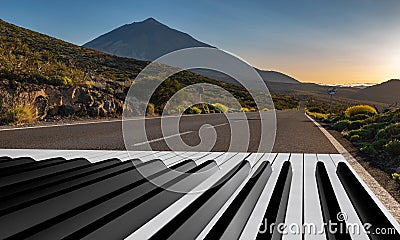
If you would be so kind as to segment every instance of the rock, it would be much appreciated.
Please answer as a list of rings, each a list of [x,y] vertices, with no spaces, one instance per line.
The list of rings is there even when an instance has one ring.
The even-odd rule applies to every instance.
[[[59,107],[59,115],[63,117],[68,117],[74,115],[75,112],[73,107],[69,105],[63,105]]]
[[[46,92],[48,96],[48,102],[49,106],[60,106],[64,104],[63,99],[63,95],[57,90],[53,88],[48,88],[47,87]]]
[[[49,107],[48,103],[48,99],[43,96],[38,96],[34,101],[33,105],[36,109],[38,120],[43,120],[47,115],[47,114]]]
[[[98,117],[99,115],[99,108],[97,107],[89,107],[88,109],[87,107],[87,112],[90,117]]]
[[[72,95],[72,99],[74,104],[79,103],[83,104],[88,107],[93,106],[94,102],[95,102],[93,97],[91,96],[89,91],[82,88],[77,88],[73,91]]]
[[[123,93],[125,92],[120,91],[122,92],[116,92],[114,96],[118,99],[121,100],[125,100],[126,94]]]
[[[103,117],[107,117],[108,116],[108,112],[102,107],[100,107],[98,108],[99,112],[99,116]]]
[[[47,112],[47,117],[50,118],[48,117],[53,117],[59,115],[59,107],[57,106],[53,106],[49,107],[49,108]]]
[[[76,104],[72,107],[74,108],[75,115],[80,116],[86,116],[87,114],[86,106],[83,104]]]
[[[114,114],[116,111],[116,105],[114,101],[112,100],[106,100],[103,105],[104,110],[107,112],[111,114]]]

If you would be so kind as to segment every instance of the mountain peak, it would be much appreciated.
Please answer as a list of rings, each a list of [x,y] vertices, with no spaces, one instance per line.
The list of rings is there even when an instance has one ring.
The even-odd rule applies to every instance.
[[[151,17],[150,17],[142,21],[124,25],[105,34],[85,44],[84,46],[90,48],[100,51],[123,57],[129,57],[137,59],[152,61],[168,53],[185,48],[196,47],[213,47],[205,43],[199,41],[187,34],[171,28],[163,24]]]
[[[152,17],[150,17],[141,22],[144,23],[151,23],[162,24],[154,18]]]

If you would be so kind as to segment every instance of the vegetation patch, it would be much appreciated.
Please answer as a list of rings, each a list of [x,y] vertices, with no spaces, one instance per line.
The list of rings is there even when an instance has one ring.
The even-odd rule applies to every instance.
[[[366,115],[370,116],[375,115],[377,114],[377,110],[373,107],[368,105],[355,105],[357,106],[353,106],[346,109],[345,113],[346,117],[353,117],[357,115]]]
[[[5,123],[21,124],[26,123],[31,123],[37,120],[37,114],[35,108],[29,105],[24,105],[20,104],[22,105],[17,105],[13,107],[6,112],[5,116],[2,117],[2,122]]]
[[[373,159],[376,164],[389,174],[393,173],[400,174],[400,163],[399,159],[400,155],[400,109],[393,109],[379,114],[374,107],[366,105],[357,105],[348,107],[345,109],[338,107],[335,108],[334,117],[326,117],[326,108],[320,108],[314,104],[313,108],[308,108],[308,114],[317,119],[328,123],[331,129],[341,132],[343,136],[353,143],[353,145],[359,148],[362,153]],[[309,112],[311,110],[316,112]]]

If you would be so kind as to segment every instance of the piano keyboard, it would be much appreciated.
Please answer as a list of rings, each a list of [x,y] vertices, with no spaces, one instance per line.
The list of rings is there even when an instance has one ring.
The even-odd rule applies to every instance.
[[[286,239],[301,240],[344,239],[400,239],[400,226],[340,154],[239,153],[207,152],[172,152],[146,151],[128,152],[122,151],[26,150],[5,150],[0,150],[0,239],[177,239]],[[327,226],[328,222],[343,228],[357,225],[360,232],[342,231],[330,231]],[[189,193],[169,191],[168,188],[178,187]],[[150,174],[147,180],[141,174],[141,169]],[[316,227],[315,231],[305,231],[310,224]],[[198,175],[188,174],[177,175],[175,171],[186,173],[203,173]],[[377,234],[379,230],[391,231],[389,234]],[[369,223],[372,227],[362,227]],[[161,185],[154,185],[153,180]]]

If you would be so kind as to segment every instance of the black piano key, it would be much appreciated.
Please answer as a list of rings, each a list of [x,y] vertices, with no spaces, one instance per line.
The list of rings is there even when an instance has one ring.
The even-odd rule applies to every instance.
[[[78,188],[73,191],[59,195],[47,200],[25,208],[15,212],[10,213],[4,216],[0,217],[0,225],[7,225],[10,227],[0,232],[0,238],[6,238],[22,232],[58,215],[71,210],[104,195],[108,194],[117,189],[139,180],[143,178],[136,168],[132,166],[125,171],[121,171],[117,174],[103,178],[96,179],[96,181],[91,184]],[[165,165],[160,161],[151,161],[143,164],[137,168],[142,168],[146,171],[152,171],[157,172]]]
[[[188,173],[203,172],[203,174],[197,176],[191,175],[181,175],[161,187],[157,187],[145,194],[140,196],[103,217],[63,239],[121,239],[127,236],[179,199],[185,195],[185,193],[179,193],[171,191],[165,189],[177,183],[184,183],[185,187],[185,191],[189,191],[218,170],[214,161],[208,161],[188,171]],[[137,193],[132,195],[133,197],[138,194]],[[209,170],[211,171],[204,172],[204,171]]]
[[[13,159],[7,156],[1,156],[0,158],[0,162],[2,162],[11,160]]]
[[[391,222],[388,219],[373,199],[362,185],[357,178],[345,163],[341,162],[337,166],[337,174],[342,184],[354,207],[363,224],[367,223],[371,224],[370,232],[369,237],[373,240],[396,240],[400,239],[400,234],[396,231],[386,234],[371,234],[377,232],[376,229],[395,229]]]
[[[24,208],[32,205],[46,200],[78,189],[97,182],[117,175],[135,169],[132,162],[128,161],[116,165],[112,165],[104,169],[99,170],[87,175],[82,175],[78,178],[73,178],[68,181],[64,181],[56,185],[52,185],[46,188],[43,188],[36,191],[14,197],[12,198],[2,199],[2,203],[0,206],[0,216],[4,215],[22,208]]]
[[[337,217],[338,213],[342,212],[337,199],[333,188],[328,175],[327,171],[323,162],[317,162],[316,173],[317,185],[320,199],[324,222],[329,223],[330,222],[336,225],[340,229],[346,229],[346,221],[339,221]],[[336,239],[345,240],[351,240],[350,235],[344,231],[329,231],[327,224],[325,227],[325,231],[327,235],[328,240],[338,240]]]
[[[128,203],[150,191],[158,187],[146,179],[143,179],[116,190],[110,193],[78,207],[70,211],[58,216],[46,223],[43,223],[30,229],[24,233],[17,234],[20,237],[27,237],[31,233],[36,233],[41,230],[44,231],[27,238],[30,239],[43,239],[45,236],[53,239],[60,239],[65,237],[86,227],[90,224],[95,222],[103,218],[120,207]],[[171,167],[173,170],[185,172],[196,167],[195,161],[183,161]],[[150,176],[149,179],[153,179],[160,176],[171,175],[171,169],[165,169]],[[135,215],[135,218],[127,222],[130,228],[135,226],[135,223],[143,216]],[[119,234],[118,230],[114,229],[114,234]],[[165,202],[166,198],[161,201]],[[150,211],[155,209],[147,209]],[[53,222],[57,223],[55,226]]]
[[[100,170],[106,169],[112,165],[117,164],[122,162],[116,158],[107,160],[95,163],[72,168],[59,172],[29,180],[7,186],[0,188],[0,202],[6,198],[14,198],[18,195],[24,194],[28,194],[35,191],[45,189],[50,186],[70,181],[70,180],[85,176]]]
[[[254,207],[258,200],[272,172],[271,166],[269,162],[263,162],[256,171],[230,205],[212,228],[205,238],[205,239],[209,240],[214,239],[237,239],[239,238],[246,223],[252,212]]]
[[[287,206],[289,197],[289,193],[292,179],[292,170],[290,161],[285,161],[283,164],[270,200],[267,207],[263,220],[267,219],[267,226],[261,226],[262,229],[268,229],[264,232],[259,232],[256,239],[258,240],[265,239],[269,240],[270,239],[276,240],[282,238],[282,234],[277,229],[269,226],[277,226],[282,223],[283,223],[286,215]],[[265,224],[265,221],[264,221],[260,224]]]
[[[10,167],[21,165],[29,163],[34,163],[35,161],[34,159],[26,157],[21,157],[23,158],[18,158],[12,159],[8,158],[3,161],[0,162],[0,174],[3,169]]]
[[[31,180],[39,177],[49,175],[53,173],[57,173],[64,170],[85,165],[87,165],[90,163],[85,159],[71,159],[73,160],[63,161],[54,165],[49,165],[42,168],[32,170],[0,178],[0,187],[2,187],[20,182],[25,181]]]
[[[62,162],[67,161],[63,158],[51,158],[53,159],[49,159],[38,161],[29,162],[27,163],[14,166],[11,166],[0,169],[0,177],[10,176],[11,175],[24,172],[41,168],[58,164]],[[30,161],[30,158],[22,158],[25,160]]]

